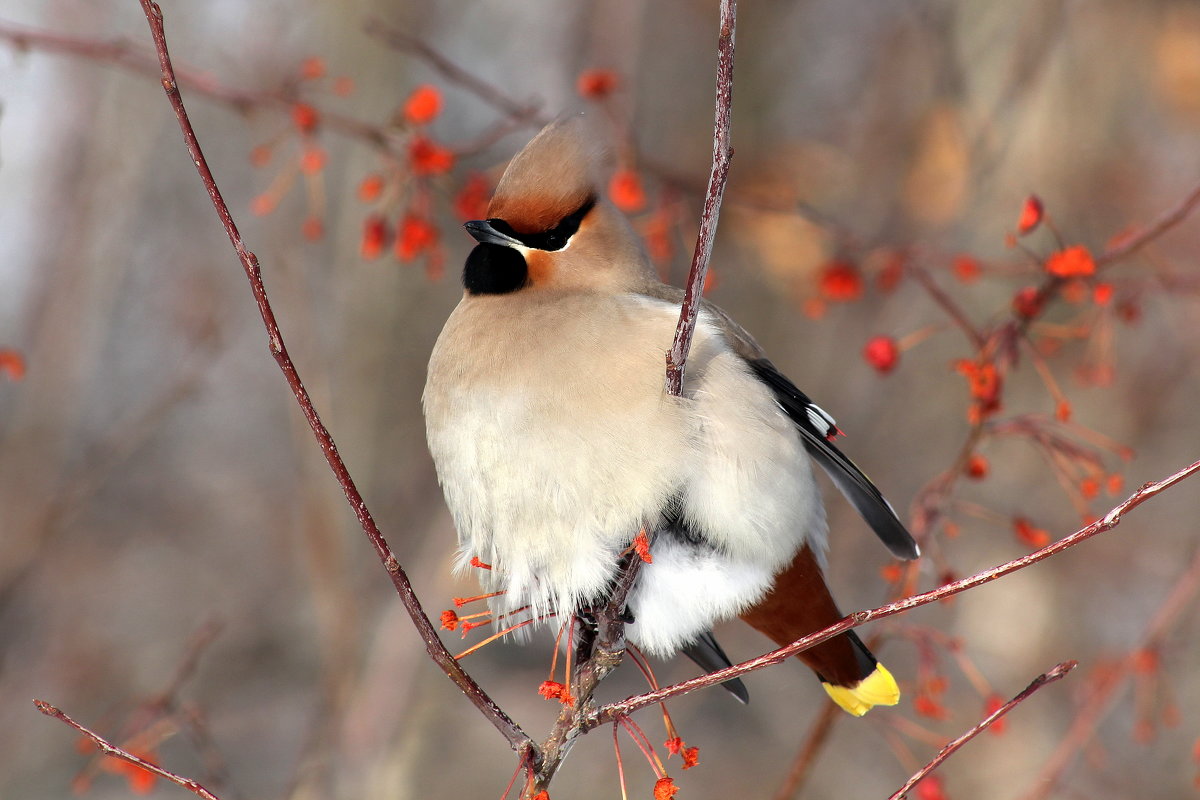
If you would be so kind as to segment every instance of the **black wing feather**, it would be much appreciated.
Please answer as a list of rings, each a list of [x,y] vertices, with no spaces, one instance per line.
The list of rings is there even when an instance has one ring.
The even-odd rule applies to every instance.
[[[829,475],[835,484],[896,558],[910,560],[920,556],[919,547],[887,501],[863,472],[829,441],[827,436],[836,430],[820,430],[814,422],[814,415],[819,419],[827,417],[816,405],[767,359],[752,359],[747,362],[759,378],[773,391],[780,406],[796,424],[802,435],[807,450]]]
[[[711,631],[705,631],[694,642],[683,648],[682,652],[703,669],[707,674],[732,666],[732,663],[719,644]],[[745,705],[749,703],[749,694],[743,682],[738,678],[731,678],[720,685]]]

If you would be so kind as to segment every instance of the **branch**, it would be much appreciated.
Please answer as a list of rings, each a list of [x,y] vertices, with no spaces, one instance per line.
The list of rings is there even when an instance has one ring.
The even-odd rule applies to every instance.
[[[1192,608],[1193,598],[1200,589],[1200,551],[1198,551],[1189,566],[1175,583],[1173,588],[1148,624],[1138,644],[1110,675],[1085,702],[1068,732],[1034,781],[1033,788],[1024,796],[1024,800],[1042,800],[1050,795],[1078,753],[1090,740],[1097,726],[1113,707],[1120,695],[1119,691],[1134,672],[1133,662],[1138,652],[1149,648],[1163,636],[1181,613]]]
[[[789,800],[798,795],[811,768],[822,748],[828,740],[837,721],[841,718],[843,713],[839,707],[832,703],[825,703],[811,727],[800,750],[794,760],[783,782],[773,795],[773,800]]]
[[[77,56],[96,62],[106,62],[139,74],[154,76],[160,68],[153,53],[144,52],[125,38],[101,40],[15,25],[0,20],[0,38],[22,49],[35,48],[51,52]],[[180,68],[175,76],[178,84],[243,113],[257,106],[269,106],[285,110],[294,106],[300,99],[293,86],[274,91],[246,89],[220,84],[208,75]],[[317,109],[320,125],[363,140],[375,147],[389,152],[393,150],[385,127],[324,109]]]
[[[1077,662],[1072,660],[1059,664],[1049,671],[1038,676],[1020,693],[963,734],[944,746],[931,761],[913,775],[909,779],[899,790],[889,797],[889,800],[903,800],[914,786],[926,777],[943,762],[973,738],[985,730],[1034,693],[1044,686],[1061,679],[1077,666]]]
[[[638,709],[775,664],[855,627],[874,620],[895,615],[963,592],[1040,562],[1118,525],[1125,514],[1160,493],[1200,471],[1200,460],[1159,481],[1146,484],[1099,520],[1054,543],[1021,557],[963,579],[946,584],[936,589],[868,610],[854,613],[828,627],[761,656],[721,670],[600,707],[586,720],[588,729],[611,722]]]
[[[187,789],[205,800],[221,800],[196,781],[177,775],[112,744],[99,735],[78,723],[65,713],[45,701],[34,699],[34,704],[40,712],[63,722],[85,736],[101,751],[106,755],[120,759]]]
[[[934,302],[944,311],[963,332],[976,348],[981,348],[985,343],[985,338],[971,322],[962,309],[934,280],[927,270],[914,264],[908,264],[906,269],[926,291]]]
[[[188,151],[246,274],[268,335],[269,349],[284,375],[328,463],[361,525],[388,573],[430,656],[505,737],[513,749],[524,752],[534,747],[532,739],[524,733],[462,668],[442,643],[435,629],[422,608],[408,577],[383,537],[339,454],[335,442],[316,411],[285,346],[279,327],[267,297],[257,258],[245,245],[205,159],[181,98],[168,52],[161,9],[151,0],[139,0],[151,30],[159,60],[162,85],[179,122]]]
[[[422,59],[447,80],[460,86],[515,121],[543,127],[550,122],[551,118],[541,113],[539,102],[521,102],[509,96],[497,87],[460,66],[418,37],[388,25],[378,18],[369,18],[364,27],[365,33],[378,39],[394,49],[410,53]]]
[[[1097,255],[1094,260],[1098,268],[1120,260],[1134,253],[1184,220],[1200,202],[1200,184],[1198,184],[1172,209],[1166,212],[1150,226],[1137,234]]]
[[[604,607],[596,611],[596,628],[595,641],[589,657],[580,660],[571,678],[571,687],[576,697],[575,706],[562,709],[551,733],[540,748],[542,762],[536,766],[533,792],[545,790],[577,739],[589,729],[582,723],[586,716],[579,709],[593,704],[592,697],[596,688],[622,661],[626,650],[624,634],[626,599],[640,571],[643,560],[632,553],[627,564],[623,565],[611,595]]]
[[[666,392],[676,396],[682,395],[683,372],[697,322],[706,274],[711,257],[716,228],[733,152],[730,143],[730,128],[736,13],[736,0],[720,0],[720,33],[718,41],[718,55],[713,162],[704,202],[699,231],[674,340],[666,360]]]

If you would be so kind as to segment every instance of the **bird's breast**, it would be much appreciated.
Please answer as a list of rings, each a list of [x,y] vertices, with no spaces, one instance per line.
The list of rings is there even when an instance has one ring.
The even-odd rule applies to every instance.
[[[476,554],[507,577],[509,593],[522,601],[567,608],[603,592],[615,566],[616,556],[644,523],[655,520],[667,500],[678,493],[697,438],[684,401],[663,394],[663,356],[670,334],[617,303],[589,298],[590,302],[498,307],[467,301],[454,312],[434,349],[424,400],[429,444],[467,558]]]

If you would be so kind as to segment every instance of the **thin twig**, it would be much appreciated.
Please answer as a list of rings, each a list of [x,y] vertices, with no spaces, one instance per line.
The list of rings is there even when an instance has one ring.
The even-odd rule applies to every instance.
[[[65,713],[47,702],[35,699],[34,704],[41,713],[62,721],[89,739],[104,754],[125,761],[178,785],[192,792],[205,800],[221,800],[219,798],[196,781],[186,778],[164,769],[129,752],[111,743],[99,735],[78,723]]]
[[[784,780],[773,796],[774,800],[789,800],[798,795],[813,764],[837,722],[843,715],[839,707],[831,702],[822,705],[821,712],[810,728],[803,745],[794,760]]]
[[[179,122],[189,153],[247,276],[267,332],[270,351],[284,375],[328,463],[361,525],[385,567],[430,656],[504,736],[514,750],[525,751],[535,747],[533,742],[462,668],[442,643],[419,601],[405,572],[383,537],[339,454],[335,442],[316,411],[285,346],[280,330],[267,296],[257,258],[244,243],[205,159],[181,98],[168,52],[161,9],[150,0],[139,0],[147,17],[159,59],[163,87]]]
[[[1162,638],[1181,613],[1191,608],[1195,596],[1200,589],[1200,550],[1185,571],[1177,580],[1160,607],[1148,624],[1139,642],[1104,681],[1094,691],[1086,700],[1067,733],[1034,780],[1032,787],[1022,800],[1042,800],[1051,794],[1077,755],[1093,736],[1097,726],[1112,709],[1129,677],[1134,674],[1134,662],[1139,652],[1151,647]]]
[[[721,0],[714,133],[713,161],[703,207],[698,236],[672,347],[667,356],[665,385],[668,393],[677,396],[682,394],[684,368],[697,322],[705,279],[711,257],[719,213],[733,153],[730,141],[730,130],[736,13],[736,0]]]
[[[912,788],[969,741],[988,728],[1014,708],[1044,686],[1061,679],[1077,666],[1077,662],[1073,660],[1059,664],[1049,671],[1038,676],[1021,692],[960,736],[945,745],[930,762],[919,770],[896,792],[890,796],[888,800],[903,800]]]
[[[842,633],[871,621],[895,615],[963,592],[1030,566],[1070,548],[1098,534],[1115,528],[1126,513],[1169,488],[1200,471],[1199,460],[1161,480],[1148,483],[1097,521],[1054,543],[1016,559],[926,592],[868,610],[854,613],[826,628],[758,657],[708,674],[600,707],[586,721],[588,729],[611,722],[636,710],[702,688],[720,683],[770,665],[783,662],[788,658]]]
[[[710,261],[716,227],[732,154],[729,139],[736,16],[736,0],[721,0],[715,109],[713,162],[688,283],[672,348],[667,357],[666,386],[668,392],[677,396],[682,394],[683,370],[697,320],[705,275]],[[625,598],[637,577],[642,561],[631,554],[608,601],[596,615],[598,631],[589,657],[581,660],[571,680],[576,694],[574,707],[563,709],[551,733],[542,746],[543,761],[537,768],[533,791],[545,790],[577,738],[593,726],[586,724],[595,707],[592,698],[595,688],[621,661],[625,652],[624,629]]]
[[[421,38],[391,26],[376,18],[369,18],[364,26],[365,33],[378,39],[394,49],[411,53],[422,59],[449,81],[458,85],[469,91],[481,100],[517,121],[527,123],[541,127],[547,124],[552,118],[540,112],[540,104],[535,102],[521,102],[509,96],[497,87],[462,67],[431,46]]]
[[[907,272],[917,280],[939,307],[953,320],[969,339],[976,348],[982,347],[986,339],[970,321],[962,309],[933,279],[926,269],[913,263],[906,267]]]
[[[160,69],[154,54],[143,50],[124,38],[102,40],[17,25],[0,21],[0,38],[19,48],[34,48],[45,51],[78,56],[94,62],[106,62],[139,74],[154,76]],[[293,85],[275,91],[243,88],[219,83],[207,75],[180,67],[177,71],[176,81],[180,85],[243,113],[254,108],[264,106],[286,111],[301,101]],[[382,126],[324,109],[315,109],[321,125],[362,140],[377,148],[391,152],[388,130]]]
[[[1158,238],[1185,219],[1200,202],[1200,184],[1197,184],[1175,207],[1167,211],[1148,227],[1095,257],[1096,266],[1101,267],[1122,259],[1134,253],[1152,241]]]

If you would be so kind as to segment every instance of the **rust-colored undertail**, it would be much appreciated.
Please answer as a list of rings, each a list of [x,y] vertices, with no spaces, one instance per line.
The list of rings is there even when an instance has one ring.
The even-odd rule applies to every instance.
[[[776,576],[774,586],[762,601],[741,615],[743,620],[781,646],[826,627],[842,617],[830,593],[813,552],[805,545],[786,569]],[[899,691],[892,676],[874,657],[854,632],[849,631],[798,654],[799,658],[816,673],[833,700],[849,713],[859,717],[875,705],[895,705],[899,698]]]

